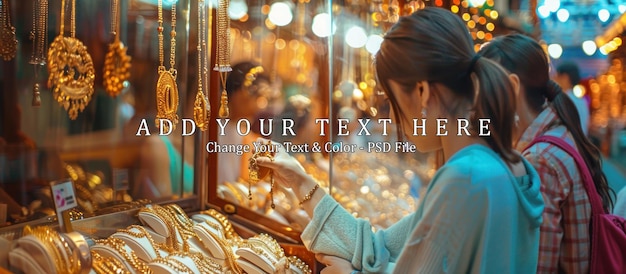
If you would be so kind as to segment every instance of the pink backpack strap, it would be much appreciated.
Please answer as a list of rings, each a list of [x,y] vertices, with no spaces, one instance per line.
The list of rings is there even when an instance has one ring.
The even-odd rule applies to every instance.
[[[554,145],[558,147],[570,155],[574,160],[582,177],[584,186],[591,204],[592,214],[605,214],[605,212],[602,203],[601,198],[597,192],[594,184],[593,179],[582,157],[574,147],[567,143],[564,139],[553,136],[545,135],[536,138],[527,146],[525,150],[526,150],[536,143],[549,143]]]

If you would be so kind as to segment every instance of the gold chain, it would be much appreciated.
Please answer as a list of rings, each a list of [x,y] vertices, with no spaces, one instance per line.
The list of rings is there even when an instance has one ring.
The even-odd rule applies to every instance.
[[[263,149],[255,151],[251,158],[249,159],[248,172],[249,170],[248,187],[248,199],[251,200],[252,198],[251,188],[251,184],[255,184],[259,181],[264,179],[270,176],[270,190],[271,208],[275,209],[274,199],[273,195],[275,182],[274,181],[273,171],[271,169],[264,167],[260,167],[256,162],[258,157],[268,157],[272,162],[274,157],[271,146],[272,145],[270,140],[267,144],[259,146]]]
[[[106,238],[108,239],[96,240],[96,243],[110,247],[117,251],[124,259],[127,263],[131,265],[134,269],[140,273],[150,273],[150,270],[148,266],[136,256],[135,252],[131,250],[130,252],[126,249],[126,245],[124,241],[120,239],[116,238]]]
[[[71,2],[72,8],[71,6],[70,23],[71,25],[70,34],[72,38],[75,38],[75,23],[76,5],[76,0],[72,0]]]
[[[91,251],[91,253],[93,260],[92,264],[92,268],[96,274],[130,274],[129,270],[126,270],[122,263],[116,259],[112,257],[103,257],[95,251]]]
[[[170,47],[170,67],[167,71],[164,66],[163,23],[163,8],[162,4],[163,0],[158,0],[158,23],[159,57],[159,64],[158,71],[159,77],[156,89],[157,111],[155,122],[156,126],[160,129],[162,119],[169,121],[171,125],[167,123],[163,124],[163,130],[168,133],[175,128],[178,122],[178,113],[177,115],[179,101],[178,89],[176,81],[176,76],[177,72],[175,68],[176,42],[175,38],[176,34],[176,2],[171,3],[172,12],[171,16]]]
[[[118,229],[118,232],[124,233],[136,238],[146,238],[150,244],[150,245],[153,249],[157,257],[161,257],[160,248],[161,245],[157,244],[149,233],[143,226],[136,225],[132,225],[124,229]],[[141,232],[137,232],[132,229],[136,229],[140,231]]]
[[[17,46],[18,42],[16,36],[15,27],[13,27],[11,23],[10,12],[9,4],[10,0],[2,0],[0,3],[1,7],[0,14],[0,55],[5,61],[9,61],[13,59],[16,55],[17,51]]]
[[[31,105],[38,108],[41,104],[40,89],[38,74],[39,75],[40,66],[44,66],[46,62],[45,50],[47,41],[48,15],[48,0],[36,0],[33,5],[33,26],[30,35],[30,39],[32,40],[33,48],[30,63],[34,65],[34,77],[33,96]]]
[[[207,131],[210,118],[210,106],[204,92],[203,82],[204,78],[207,73],[206,59],[208,59],[208,56],[203,56],[203,51],[206,51],[206,8],[204,0],[198,0],[198,44],[197,48],[198,54],[198,89],[194,104],[194,121],[201,131]]]
[[[230,19],[228,14],[229,4],[230,0],[219,0],[219,3],[217,13],[217,63],[214,68],[214,70],[219,72],[222,90],[220,103],[219,114],[220,118],[225,118],[229,116],[228,97],[226,89],[226,81],[228,74],[232,69],[230,65]]]

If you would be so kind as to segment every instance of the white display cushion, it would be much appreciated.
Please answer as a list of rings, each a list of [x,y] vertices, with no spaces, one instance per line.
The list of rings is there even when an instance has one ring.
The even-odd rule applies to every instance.
[[[225,239],[224,232],[225,228],[223,226],[221,222],[217,220],[213,217],[209,215],[203,214],[196,214],[192,216],[192,220],[193,220],[198,223],[202,223],[209,222],[221,228],[219,232],[221,237]]]
[[[137,214],[141,222],[151,228],[157,233],[162,236],[167,237],[171,236],[170,235],[170,231],[168,226],[162,218],[152,212],[148,211],[141,211]]]
[[[169,256],[165,258],[158,258],[149,263],[148,266],[153,272],[155,274],[169,274],[176,273],[180,274],[184,273],[189,274],[201,274],[193,262],[190,258],[191,264],[189,265],[173,258]]]
[[[54,259],[50,257],[46,248],[35,236],[31,235],[27,235],[22,237],[17,240],[19,247],[23,249],[32,258],[32,262],[38,264],[40,268],[49,270],[48,273],[57,273],[55,264]]]
[[[236,260],[237,264],[246,272],[244,273],[251,274],[271,274],[274,272],[269,273],[264,271],[260,268],[244,259],[240,259],[242,258]]]
[[[135,269],[131,263],[127,261],[124,255],[120,254],[119,251],[107,245],[98,243],[91,247],[92,251],[97,253],[105,258],[111,257],[123,264],[126,270],[133,274],[137,273]],[[128,253],[132,252],[131,248],[124,244],[124,248],[128,255]]]
[[[274,265],[276,262],[271,261],[271,259],[266,256],[258,254],[250,248],[247,247],[237,248],[236,253],[240,258],[237,260],[238,262],[243,259],[253,264],[267,273],[275,273],[276,271]]]
[[[26,274],[37,274],[56,273],[55,267],[49,268],[45,268],[50,270],[46,272],[29,253],[25,250],[19,247],[12,250],[8,255],[9,263],[13,268],[18,269],[22,272]]]
[[[148,229],[137,225],[128,226],[127,230],[131,231],[133,234],[142,235],[144,236],[140,237],[134,237],[136,236],[123,231],[119,231],[111,235],[112,238],[116,238],[120,239],[124,241],[128,247],[134,251],[138,258],[147,263],[153,260],[158,257],[164,257],[168,255],[167,252],[155,246],[153,246],[150,240],[151,236]]]
[[[224,239],[221,231],[215,229],[205,222],[203,223],[198,223],[194,225],[193,230],[200,239],[205,248],[209,250],[211,257],[221,260],[225,260],[226,256],[224,248],[220,243],[220,239],[216,239],[216,237]]]

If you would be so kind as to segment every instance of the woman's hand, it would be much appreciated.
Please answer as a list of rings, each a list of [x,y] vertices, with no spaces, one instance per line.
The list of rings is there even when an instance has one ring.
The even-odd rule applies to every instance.
[[[301,207],[307,212],[308,216],[313,216],[314,210],[325,194],[324,190],[320,189],[316,182],[311,175],[307,174],[303,166],[293,157],[286,152],[282,144],[272,142],[276,149],[273,157],[257,157],[256,164],[260,166],[272,169],[275,183],[291,189],[299,200]],[[270,141],[261,138],[257,141],[266,144]]]
[[[335,273],[340,274],[349,274],[353,272],[353,268],[350,262],[344,259],[334,256],[322,254],[316,254],[316,258],[318,261],[327,266],[319,273],[324,274],[331,274]]]
[[[265,157],[258,157],[256,160],[257,165],[272,169],[275,182],[287,188],[291,188],[299,197],[303,197],[302,191],[307,191],[316,185],[312,177],[308,174],[306,172],[302,165],[293,157],[286,152],[284,147],[279,143],[271,142],[271,145],[275,146],[275,151],[273,158]],[[256,141],[266,144],[270,141],[260,138]]]

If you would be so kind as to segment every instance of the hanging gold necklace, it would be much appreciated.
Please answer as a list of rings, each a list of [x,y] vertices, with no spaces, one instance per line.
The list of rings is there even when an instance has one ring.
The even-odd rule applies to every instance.
[[[117,96],[120,93],[124,86],[124,82],[128,80],[130,76],[131,58],[126,53],[127,49],[119,38],[119,24],[120,20],[119,7],[119,0],[112,0],[111,5],[111,29],[113,40],[109,45],[108,51],[105,57],[103,81],[104,88],[109,95],[113,97]]]
[[[33,96],[31,104],[36,107],[41,105],[39,78],[40,67],[45,66],[46,62],[45,50],[48,38],[47,33],[48,23],[47,25],[48,11],[48,0],[38,0],[34,2],[33,11],[33,23],[32,30],[30,34],[30,39],[32,40],[33,48],[32,54],[29,63],[34,65],[34,77]]]
[[[177,110],[179,101],[178,94],[178,90],[176,81],[175,56],[175,52],[176,42],[175,38],[176,34],[176,2],[171,4],[171,30],[170,34],[171,38],[170,45],[170,66],[169,70],[166,70],[164,65],[163,26],[162,0],[158,0],[158,21],[159,25],[157,29],[158,33],[159,47],[159,58],[160,64],[158,68],[159,77],[156,88],[157,114],[155,122],[157,127],[160,127],[160,119],[170,120],[172,127],[170,130],[168,123],[163,124],[165,132],[168,132],[175,129],[178,122],[178,117]]]
[[[91,57],[87,51],[86,46],[79,40],[75,38],[75,15],[76,1],[72,0],[71,7],[71,16],[70,37],[64,37],[65,4],[65,0],[62,0],[60,33],[53,41],[48,51],[48,70],[49,74],[48,83],[48,87],[53,89],[53,96],[58,103],[63,106],[68,113],[70,119],[75,120],[79,112],[83,111],[90,101],[94,91],[94,87],[95,71]]]
[[[232,69],[230,65],[230,19],[228,15],[229,4],[229,0],[219,0],[219,4],[217,12],[217,63],[214,68],[214,70],[220,73],[221,86],[222,88],[219,112],[220,118],[225,118],[229,116],[228,99],[226,88],[226,81],[228,74]]]
[[[203,90],[203,81],[206,85],[207,67],[207,56],[203,56],[203,50],[206,50],[206,9],[204,0],[198,0],[198,48],[197,46],[198,53],[198,89],[194,104],[194,121],[201,131],[207,130],[210,118],[210,105]]]
[[[0,12],[0,55],[5,61],[9,61],[15,57],[17,50],[17,46],[18,42],[16,38],[15,28],[11,24],[9,4],[10,0],[2,0],[0,3],[1,7]]]

